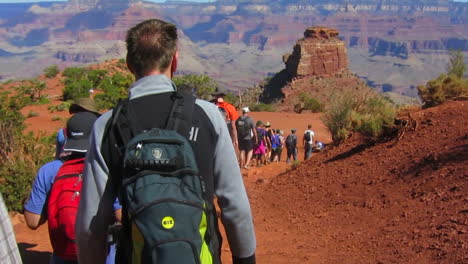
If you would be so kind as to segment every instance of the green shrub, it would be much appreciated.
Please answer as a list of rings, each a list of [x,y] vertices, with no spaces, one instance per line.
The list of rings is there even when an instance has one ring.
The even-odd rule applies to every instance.
[[[31,134],[27,135],[17,135],[15,144],[16,151],[10,152],[7,160],[0,162],[0,183],[0,191],[3,195],[8,208],[12,210],[21,212],[23,204],[30,192],[34,178],[39,167],[53,159],[54,151],[54,144],[50,142],[49,138],[36,137]]]
[[[455,99],[459,97],[468,95],[468,79],[461,79],[455,75],[450,75],[442,74],[437,78],[430,81],[424,86],[417,86],[418,92],[423,102],[425,107],[430,107],[438,105],[448,100]]]
[[[100,87],[108,74],[108,70],[95,69],[95,70],[83,68],[76,68],[72,67],[64,70],[62,74],[65,77],[64,82],[65,87],[63,91],[63,101],[79,99],[77,98],[89,97],[89,94],[92,89],[101,89]]]
[[[294,161],[293,161],[291,165],[291,169],[296,169],[301,163],[301,161],[296,160]]]
[[[301,110],[309,110],[315,113],[324,111],[323,110],[323,105],[316,99],[311,97],[307,94],[305,93],[301,93],[299,96],[299,98],[301,105],[305,108]]]
[[[35,117],[39,116],[39,113],[34,111],[30,111],[29,113],[28,111],[27,118]]]
[[[78,98],[89,97],[89,91],[94,88],[93,84],[90,80],[86,79],[66,79],[65,87],[63,91],[63,100],[65,101],[70,100],[74,100]]]
[[[98,107],[100,110],[105,109],[109,109],[113,107],[117,104],[119,100],[124,98],[128,96],[128,91],[129,87],[134,80],[130,74],[125,74],[117,73],[109,77],[110,76],[106,76],[102,81],[100,88],[103,92],[96,95],[94,98]]]
[[[62,117],[58,116],[53,116],[51,119],[51,121],[58,121],[62,120]]]
[[[352,115],[355,102],[351,96],[339,95],[332,97],[329,105],[325,111],[322,118],[324,122],[331,134],[333,142],[339,143],[345,140],[351,130],[352,126]]]
[[[211,99],[211,95],[217,90],[218,84],[215,80],[210,77],[206,75],[200,75],[188,74],[190,75],[176,76],[173,79],[173,80],[178,89],[186,93],[193,94],[200,99],[209,100]]]
[[[367,88],[361,88],[355,91],[352,91],[333,96],[322,118],[325,124],[331,133],[333,142],[338,144],[342,142],[349,136],[351,132],[358,132],[372,138],[377,138],[385,134],[385,129],[393,126],[395,115],[395,110],[394,106],[380,95]]]
[[[22,206],[30,191],[34,179],[34,175],[31,170],[29,165],[22,161],[18,161],[8,166],[0,168],[0,175],[2,175],[2,183],[0,186],[0,191],[4,197],[5,202],[8,209],[11,210],[21,212],[22,210]]]
[[[50,66],[44,69],[44,73],[46,78],[52,78],[56,77],[59,72],[60,72],[57,65],[54,65]]]
[[[50,103],[50,99],[44,96],[43,96],[39,99],[38,104],[46,104]]]
[[[450,57],[449,64],[448,62],[447,69],[447,75],[454,75],[460,79],[462,79],[466,70],[467,70],[467,67],[464,61],[463,53],[459,50],[451,50],[449,53]]]
[[[450,51],[450,60],[447,66],[447,73],[439,75],[436,79],[430,81],[423,85],[417,87],[419,95],[424,103],[424,107],[430,107],[438,105],[448,100],[455,99],[464,96],[468,96],[468,80],[463,78],[467,67],[464,61],[463,54],[459,51]]]
[[[30,133],[25,135],[23,132],[25,126],[23,122],[25,119],[20,111],[23,106],[21,101],[16,97],[9,97],[4,94],[0,94],[0,143],[2,147],[0,151],[0,191],[3,195],[8,208],[11,210],[21,211],[23,202],[27,198],[35,175],[38,168],[45,163],[53,159],[54,153],[54,138],[35,136]]]
[[[45,82],[37,80],[38,79],[34,79],[30,80],[24,81],[18,86],[12,87],[19,93],[15,96],[18,97],[25,97],[22,99],[25,104],[36,103],[47,103],[48,100],[43,93],[44,91],[47,87]]]
[[[256,103],[251,105],[250,104],[249,108],[251,111],[258,112],[275,112],[274,106],[271,104],[260,103]]]
[[[58,111],[58,112],[67,111],[70,107],[72,103],[72,101],[66,101],[56,105],[50,105],[48,106],[48,110],[52,113]]]

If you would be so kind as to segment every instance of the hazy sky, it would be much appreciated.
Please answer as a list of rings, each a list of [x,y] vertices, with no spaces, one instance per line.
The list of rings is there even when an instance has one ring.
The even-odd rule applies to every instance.
[[[41,2],[62,2],[66,0],[47,0],[49,1],[42,0],[0,0],[0,3],[22,3]],[[211,2],[215,0],[191,0],[189,1],[196,2]],[[158,2],[164,2],[164,0],[147,0],[145,1]],[[468,2],[468,0],[455,0],[458,2]],[[185,0],[187,1],[189,0]]]

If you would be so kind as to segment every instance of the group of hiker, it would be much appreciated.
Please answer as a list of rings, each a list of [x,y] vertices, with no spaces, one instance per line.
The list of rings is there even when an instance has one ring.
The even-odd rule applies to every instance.
[[[254,122],[253,118],[249,116],[250,111],[248,107],[243,107],[241,116],[238,115],[236,108],[228,102],[224,101],[225,93],[219,92],[212,94],[215,98],[212,102],[217,105],[225,120],[232,140],[233,146],[238,148],[239,152],[238,158],[240,168],[249,169],[253,164],[259,167],[274,162],[281,162],[283,150],[286,149],[286,162],[297,161],[298,141],[295,128],[291,129],[290,135],[284,136],[284,130],[272,128],[270,122],[263,122],[260,120]],[[309,159],[314,151],[319,151],[323,149],[324,143],[315,140],[315,134],[310,123],[304,133],[302,140],[304,151],[304,160]]]
[[[253,121],[248,107],[242,108],[240,117],[236,108],[223,99],[224,93],[216,93],[213,104],[179,92],[171,80],[179,62],[177,27],[173,24],[157,19],[149,19],[138,24],[127,31],[127,65],[136,80],[129,89],[129,97],[104,114],[99,113],[90,97],[78,99],[70,108],[71,117],[64,128],[58,131],[55,160],[43,165],[38,171],[29,197],[24,205],[24,217],[29,228],[34,229],[47,222],[53,252],[50,264],[97,263],[221,263],[221,237],[217,217],[222,219],[234,264],[255,264],[256,241],[251,209],[239,167],[248,169],[254,163],[258,166],[281,161],[283,150],[287,152],[286,163],[297,159],[297,136],[294,128],[286,138],[282,130],[272,128],[270,122]],[[319,145],[314,143],[314,132],[309,124],[303,138],[306,160]],[[21,263],[17,258],[11,258],[11,263]]]

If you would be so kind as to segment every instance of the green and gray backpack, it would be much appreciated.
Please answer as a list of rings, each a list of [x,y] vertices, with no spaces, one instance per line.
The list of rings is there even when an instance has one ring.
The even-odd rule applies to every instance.
[[[153,128],[149,130],[141,130],[132,116],[128,100],[121,102],[114,110],[111,124],[120,135],[122,153],[119,160],[124,164],[120,168],[121,173],[115,171],[119,169],[111,169],[112,178],[118,182],[117,187],[118,196],[123,208],[123,229],[117,247],[117,263],[157,263],[206,264],[217,263],[212,253],[216,245],[212,245],[211,239],[216,224],[210,214],[214,213],[214,207],[211,201],[206,197],[203,179],[200,175],[191,145],[187,138],[180,133],[190,125],[195,99],[190,96],[177,96],[175,100],[165,128]],[[122,129],[122,121],[126,130]]]

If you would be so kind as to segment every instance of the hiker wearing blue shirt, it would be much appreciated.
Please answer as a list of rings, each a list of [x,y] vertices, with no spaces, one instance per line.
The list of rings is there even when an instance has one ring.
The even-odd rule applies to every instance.
[[[24,206],[24,216],[28,227],[34,230],[47,221],[47,201],[55,179],[56,175],[66,159],[73,153],[69,150],[63,150],[67,143],[62,141],[67,138],[66,134],[58,133],[56,142],[57,144],[56,155],[56,159],[43,165],[38,171],[34,181],[30,195]],[[76,263],[76,261],[71,261],[65,260],[52,253],[50,264],[65,264]],[[121,207],[117,199],[114,202],[113,207],[117,218],[119,218]],[[107,264],[113,264],[115,259],[115,255],[111,249],[110,253],[106,261]],[[67,129],[62,129],[61,131],[66,133]]]
[[[281,142],[279,134],[279,129],[272,129],[271,142],[272,148],[272,152],[271,161],[274,162],[278,162],[279,160],[279,154],[281,146]]]

